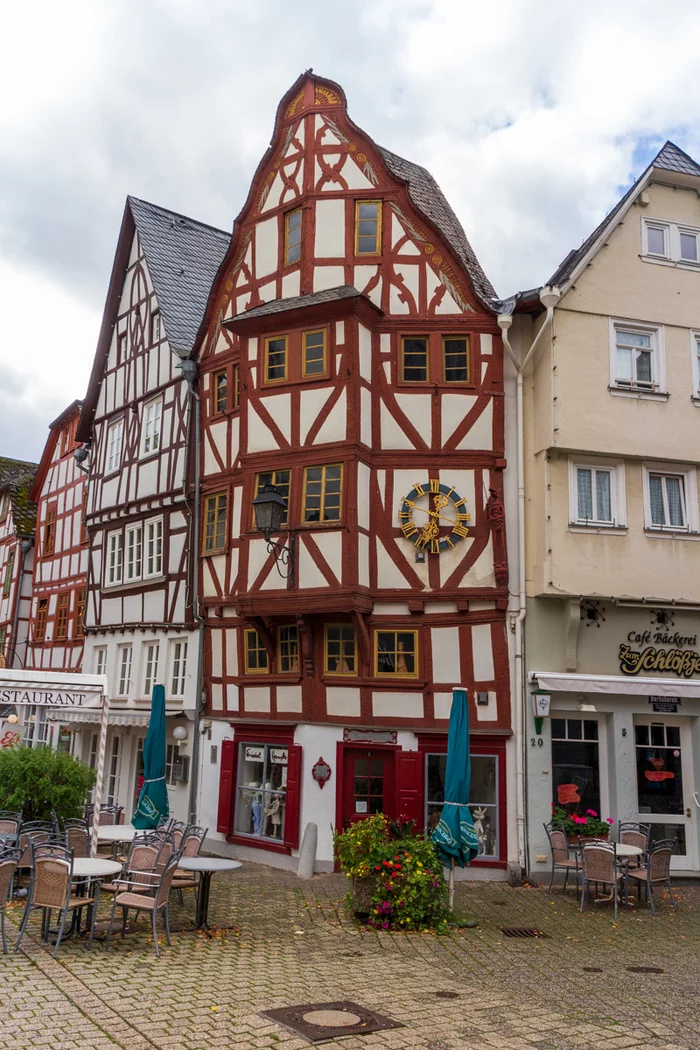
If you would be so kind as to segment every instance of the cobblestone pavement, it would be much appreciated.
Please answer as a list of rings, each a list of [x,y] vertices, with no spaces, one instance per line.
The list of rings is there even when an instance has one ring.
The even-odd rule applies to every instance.
[[[656,920],[645,905],[622,912],[615,923],[610,905],[599,903],[580,915],[573,893],[484,883],[457,885],[457,905],[479,916],[479,927],[445,936],[377,933],[358,930],[342,911],[345,879],[338,875],[317,876],[308,883],[266,866],[247,864],[238,873],[213,878],[210,920],[228,928],[210,938],[187,929],[194,909],[190,893],[183,909],[172,901],[173,944],[157,961],[144,919],[106,952],[102,943],[88,954],[86,942],[76,938],[62,946],[57,962],[37,941],[38,922],[32,922],[21,953],[0,956],[1,1050],[36,1047],[125,1050],[208,1050],[214,1048],[302,1050],[310,1044],[258,1015],[259,1011],[288,1005],[349,999],[403,1023],[405,1027],[360,1037],[350,1036],[321,1045],[353,1050],[456,1050],[463,1047],[478,1050],[700,1050],[698,976],[700,886],[673,889],[681,910],[675,915],[667,898],[660,900]],[[547,939],[511,940],[501,936],[502,926],[534,926],[548,935]],[[658,967],[664,973],[631,973],[630,966]]]

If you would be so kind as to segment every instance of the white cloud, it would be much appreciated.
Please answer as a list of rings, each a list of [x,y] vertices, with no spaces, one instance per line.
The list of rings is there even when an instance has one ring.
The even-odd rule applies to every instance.
[[[228,229],[244,201],[252,175],[267,145],[279,97],[308,65],[345,86],[352,118],[378,142],[427,166],[441,183],[496,289],[503,295],[543,282],[570,248],[578,245],[668,136],[700,157],[700,103],[692,42],[700,32],[700,7],[696,1],[596,0],[577,6],[542,0],[367,0],[330,5],[314,0],[256,0],[67,0],[61,5],[38,0],[5,10],[0,53],[0,263],[5,307],[0,315],[0,366],[27,379],[20,397],[1,407],[4,438],[8,413],[16,436],[28,433],[21,420],[84,393],[125,197],[130,192]],[[40,454],[40,433],[33,426],[34,442],[26,454]],[[75,354],[70,375],[65,370],[65,353]]]

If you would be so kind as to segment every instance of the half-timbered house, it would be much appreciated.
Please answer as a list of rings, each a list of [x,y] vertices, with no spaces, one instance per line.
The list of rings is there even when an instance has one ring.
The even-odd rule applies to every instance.
[[[178,817],[187,815],[191,724],[198,691],[198,633],[188,582],[191,576],[189,532],[192,526],[187,461],[187,444],[195,416],[194,401],[177,365],[190,354],[211,283],[231,235],[129,196],[125,209],[93,369],[76,436],[89,445],[89,477],[86,516],[89,550],[85,628],[85,669],[109,677],[113,726],[107,744],[107,800],[120,802],[130,814],[142,781],[141,754],[153,685],[164,684],[167,704],[167,776],[171,807]],[[82,743],[83,758],[93,759],[97,733],[88,728]]]
[[[442,801],[448,719],[453,688],[468,689],[472,728],[472,802],[480,830],[480,866],[504,870],[508,859],[505,756],[511,725],[506,620],[508,586],[503,503],[504,395],[502,344],[492,301],[494,293],[453,211],[428,171],[380,147],[350,120],[340,86],[307,73],[285,94],[278,109],[272,143],[259,165],[212,292],[198,343],[203,407],[201,577],[207,632],[205,679],[212,742],[203,764],[202,819],[242,855],[290,866],[307,821],[319,825],[318,866],[332,866],[331,829],[380,810],[433,827]],[[256,527],[253,501],[270,486],[284,499],[284,523],[273,538],[285,551],[271,548]]]
[[[37,470],[37,464],[2,457],[0,461],[0,653],[7,667],[21,669],[25,665],[31,598],[36,510],[31,494]]]

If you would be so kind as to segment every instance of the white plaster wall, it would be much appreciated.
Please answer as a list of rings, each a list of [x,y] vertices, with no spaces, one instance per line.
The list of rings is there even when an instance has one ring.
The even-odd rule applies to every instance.
[[[320,258],[345,257],[345,201],[342,199],[318,200],[316,206],[315,255]]]
[[[256,275],[258,279],[272,273],[277,269],[278,257],[278,219],[274,217],[257,223],[255,230],[256,268]]]

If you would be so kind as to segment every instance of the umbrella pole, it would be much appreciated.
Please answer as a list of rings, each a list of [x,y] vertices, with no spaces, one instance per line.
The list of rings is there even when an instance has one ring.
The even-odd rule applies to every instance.
[[[455,865],[454,858],[452,858],[451,862],[448,887],[449,885],[449,911],[452,911],[454,906],[454,881]]]

